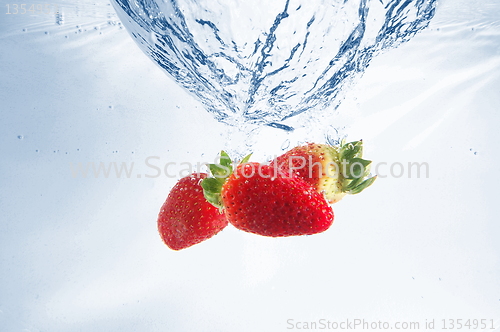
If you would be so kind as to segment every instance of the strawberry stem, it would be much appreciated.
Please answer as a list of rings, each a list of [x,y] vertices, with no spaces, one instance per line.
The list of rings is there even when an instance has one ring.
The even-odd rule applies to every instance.
[[[222,210],[223,206],[222,199],[221,195],[222,187],[226,180],[233,172],[233,163],[229,156],[225,151],[221,151],[220,155],[219,164],[209,164],[208,166],[212,177],[208,177],[202,180],[201,185],[203,189],[204,195],[207,201],[216,207]],[[251,156],[251,153],[241,160],[240,164],[247,163]]]
[[[343,139],[339,147],[339,160],[343,166],[340,173],[343,179],[341,180],[342,192],[349,194],[358,194],[371,185],[378,178],[375,176],[367,178],[370,174],[370,165],[373,161],[362,159],[363,149],[362,140],[347,143]]]

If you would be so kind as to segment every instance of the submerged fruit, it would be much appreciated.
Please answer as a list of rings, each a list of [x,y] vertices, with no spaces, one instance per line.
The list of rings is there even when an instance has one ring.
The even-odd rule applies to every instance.
[[[316,234],[325,231],[332,225],[334,217],[332,209],[318,192],[302,179],[284,176],[273,167],[256,163],[249,163],[238,166],[233,174],[227,179],[222,188],[222,200],[227,218],[232,225],[241,230],[261,235],[275,237]]]
[[[223,212],[211,204],[205,199],[200,182],[208,175],[204,173],[190,175],[179,180],[172,189],[163,205],[159,214],[157,222],[160,235],[166,245],[173,250],[180,250],[201,242],[213,236],[227,226],[228,222]]]
[[[347,194],[355,194],[359,193],[368,187],[375,181],[376,177],[367,178],[369,175],[369,167],[372,161],[362,159],[362,140],[349,143],[343,142],[338,146],[323,144],[310,143],[306,145],[295,147],[271,162],[271,166],[279,168],[283,172],[291,176],[297,176],[305,180],[319,192],[323,193],[329,203],[335,203],[339,201]]]

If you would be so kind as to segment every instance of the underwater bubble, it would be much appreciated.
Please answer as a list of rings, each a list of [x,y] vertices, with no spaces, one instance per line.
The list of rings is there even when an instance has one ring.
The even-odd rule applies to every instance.
[[[56,12],[55,16],[55,20],[56,24],[61,25],[63,25],[64,21],[62,12],[58,11],[59,12]]]

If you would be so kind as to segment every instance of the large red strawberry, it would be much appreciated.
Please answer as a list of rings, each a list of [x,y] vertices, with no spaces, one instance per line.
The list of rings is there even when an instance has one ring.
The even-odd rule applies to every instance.
[[[211,169],[214,176],[203,181],[202,185],[205,190],[205,195],[212,203],[223,206],[228,220],[238,229],[261,235],[275,237],[316,234],[326,230],[332,225],[334,217],[332,210],[322,195],[301,178],[288,176],[280,172],[277,168],[257,163],[247,163],[245,159],[233,172],[229,164],[223,162],[221,157],[221,165],[211,165]]]
[[[343,142],[338,146],[310,143],[306,145],[295,147],[271,162],[271,165],[290,175],[299,176],[317,189],[317,191],[324,194],[329,203],[334,203],[340,201],[346,194],[355,194],[359,193],[368,187],[375,181],[376,177],[365,178],[369,176],[369,167],[372,161],[362,159],[362,141],[358,141],[347,143]]]
[[[204,173],[190,175],[179,180],[172,189],[161,209],[158,219],[158,229],[161,237],[167,246],[174,250],[180,250],[186,248],[203,241],[213,236],[223,229],[228,223],[224,213],[207,201],[204,196],[200,182],[208,175]]]

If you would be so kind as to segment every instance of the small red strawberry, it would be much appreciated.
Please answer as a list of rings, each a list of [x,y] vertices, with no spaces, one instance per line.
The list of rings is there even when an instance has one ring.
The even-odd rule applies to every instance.
[[[247,157],[232,173],[232,167],[229,166],[227,155],[223,152],[220,165],[210,165],[214,178],[208,178],[203,181],[202,185],[205,191],[205,197],[214,204],[223,207],[227,218],[232,225],[241,230],[265,236],[278,237],[300,235],[308,235],[322,232],[326,230],[332,225],[334,217],[332,210],[322,195],[301,178],[288,176],[274,167],[257,163],[247,163]]]
[[[167,246],[174,250],[180,250],[186,248],[203,241],[213,236],[223,229],[228,223],[224,213],[207,201],[204,196],[200,182],[208,175],[204,173],[192,174],[179,180],[170,192],[160,211],[158,219],[158,229],[161,237]]]
[[[343,142],[338,146],[333,146],[325,144],[320,144],[310,143],[306,145],[295,147],[271,162],[272,166],[277,167],[282,171],[288,174],[293,174],[300,177],[306,181],[320,192],[324,194],[329,203],[334,203],[340,201],[346,194],[355,194],[359,193],[368,187],[375,181],[376,177],[366,178],[369,174],[369,166],[372,161],[362,159],[362,141],[358,141],[347,143]]]

